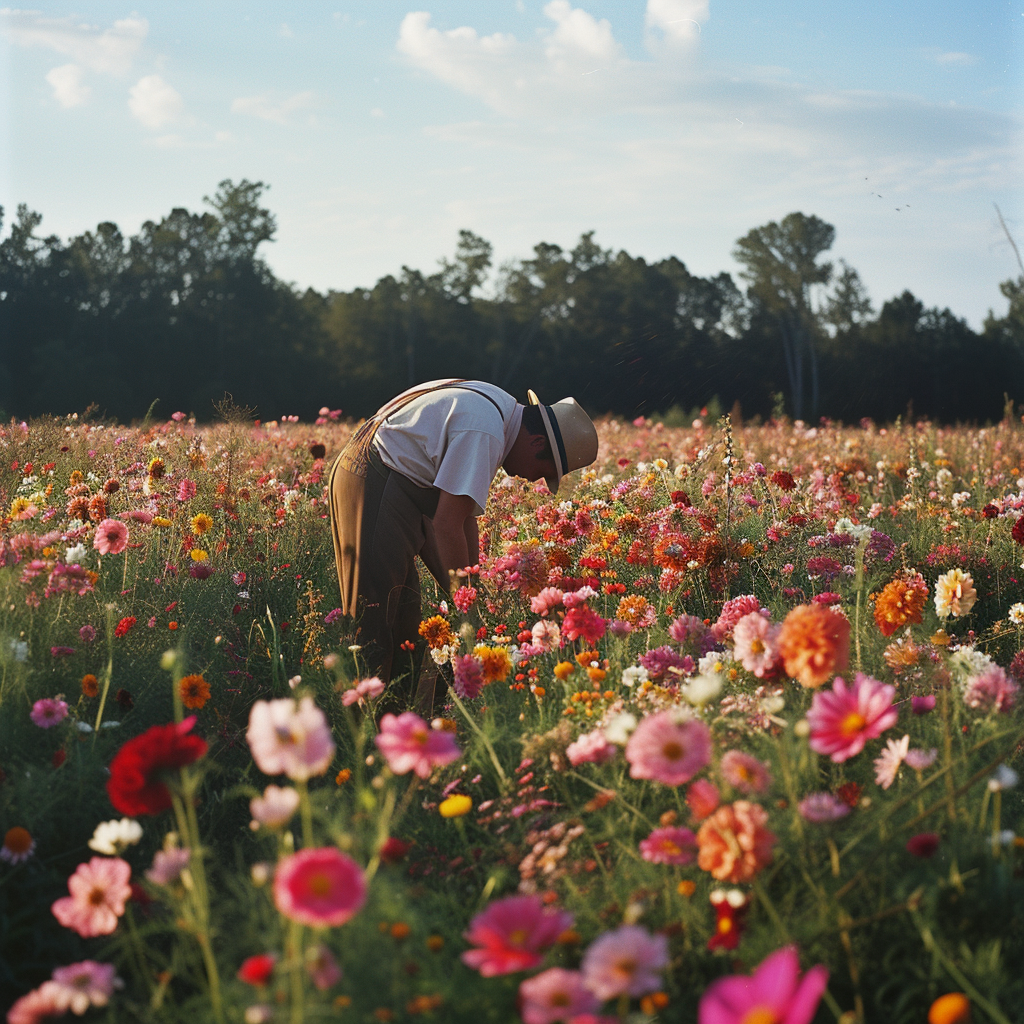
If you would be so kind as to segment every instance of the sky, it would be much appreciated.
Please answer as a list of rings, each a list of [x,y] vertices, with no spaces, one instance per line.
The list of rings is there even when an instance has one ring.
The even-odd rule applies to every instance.
[[[528,257],[542,240],[570,249],[587,230],[601,247],[654,261],[675,255],[695,274],[738,273],[732,247],[749,230],[797,211],[818,216],[837,228],[831,256],[857,268],[875,306],[906,290],[979,326],[988,312],[1007,309],[997,285],[1020,272],[994,207],[1024,248],[1024,0],[420,0],[331,0],[267,3],[79,0],[0,9],[0,195],[6,229],[19,202],[43,214],[42,232],[68,237],[112,220],[127,234],[181,206],[197,211],[222,179],[264,181],[279,231],[263,254],[277,275],[301,288],[351,290],[409,266],[431,273],[454,252],[459,229],[469,229],[493,243],[495,264]]]

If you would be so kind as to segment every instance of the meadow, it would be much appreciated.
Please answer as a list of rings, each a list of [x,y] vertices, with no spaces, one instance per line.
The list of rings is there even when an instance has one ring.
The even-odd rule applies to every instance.
[[[1013,415],[988,428],[771,421],[749,426],[698,417],[687,427],[603,419],[598,463],[566,481],[559,496],[513,478],[496,479],[481,527],[481,562],[463,572],[448,602],[425,580],[421,646],[452,682],[431,708],[411,705],[404,677],[386,689],[363,670],[357,625],[340,615],[325,491],[328,470],[353,427],[325,408],[315,423],[255,421],[228,407],[220,424],[202,427],[182,414],[132,428],[68,416],[0,426],[0,1001],[11,1024],[57,1019],[164,1022],[389,1021],[761,1024],[1018,1022],[1024,1020],[1024,757],[1024,428]]]

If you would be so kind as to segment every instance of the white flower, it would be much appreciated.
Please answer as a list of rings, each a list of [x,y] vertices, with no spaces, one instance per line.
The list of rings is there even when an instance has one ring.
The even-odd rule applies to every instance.
[[[20,640],[9,640],[10,657],[16,662],[26,662],[28,654],[28,643]]]
[[[65,564],[70,565],[77,564],[81,564],[84,560],[87,554],[87,550],[84,544],[79,543],[67,549],[65,553]]]
[[[91,838],[88,843],[89,848],[104,855],[117,856],[130,846],[139,842],[143,834],[143,830],[140,824],[133,819],[125,817],[119,820],[110,820],[97,825]]]
[[[734,661],[726,652],[715,652],[713,651],[699,658],[698,665],[698,674],[724,673]]]
[[[953,493],[951,500],[951,504],[954,509],[960,509],[971,497],[971,493],[966,491],[962,492]]]
[[[965,645],[958,648],[949,658],[949,666],[956,682],[964,685],[971,679],[981,674],[994,664],[991,657],[969,645]]]
[[[631,666],[624,670],[622,674],[622,684],[628,687],[632,687],[638,683],[643,683],[649,680],[649,672],[642,666]]]
[[[1019,627],[1024,626],[1024,603],[1018,602],[1010,607],[1008,611],[1008,618],[1015,626]]]
[[[610,742],[623,747],[628,740],[630,735],[638,724],[635,716],[628,712],[621,712],[612,718],[604,728],[605,737]]]
[[[1005,764],[1000,764],[995,773],[988,781],[988,787],[989,791],[994,792],[1012,788],[1017,785],[1019,778],[1018,773]]]
[[[688,702],[695,706],[701,706],[717,698],[721,692],[723,684],[723,677],[719,672],[695,675],[691,680],[681,688],[682,695]]]
[[[848,517],[842,517],[835,523],[834,534],[844,534],[853,537],[856,542],[870,541],[873,531],[871,527],[866,525],[853,523]]]
[[[935,481],[937,489],[943,489],[952,482],[952,475],[951,471],[945,468],[940,468],[936,474]]]

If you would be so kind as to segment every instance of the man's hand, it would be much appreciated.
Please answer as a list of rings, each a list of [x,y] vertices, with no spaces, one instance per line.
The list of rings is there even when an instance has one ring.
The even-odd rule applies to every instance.
[[[475,502],[467,495],[454,495],[441,490],[436,514],[432,520],[433,538],[428,536],[425,550],[421,555],[427,567],[444,592],[448,594],[450,587],[449,572],[476,564],[479,560],[479,541],[471,545],[478,535],[475,513]]]

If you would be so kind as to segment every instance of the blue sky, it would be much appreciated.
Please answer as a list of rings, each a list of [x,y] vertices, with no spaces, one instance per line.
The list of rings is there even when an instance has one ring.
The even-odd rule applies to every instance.
[[[44,214],[43,229],[65,237],[112,219],[128,232],[178,206],[197,209],[223,178],[265,180],[280,230],[265,255],[277,274],[303,287],[351,289],[409,265],[430,272],[453,250],[459,228],[469,228],[494,243],[496,263],[526,256],[540,240],[570,247],[589,229],[599,244],[654,260],[676,254],[694,273],[736,272],[731,247],[750,228],[800,209],[836,225],[834,251],[858,269],[876,306],[904,288],[979,325],[989,308],[1006,309],[997,284],[1018,272],[992,205],[997,202],[1020,244],[1024,244],[1024,0],[890,0],[855,4],[830,0],[440,0],[420,6],[387,0],[298,3],[84,2],[4,9],[0,14],[0,200],[9,218],[20,201]]]

